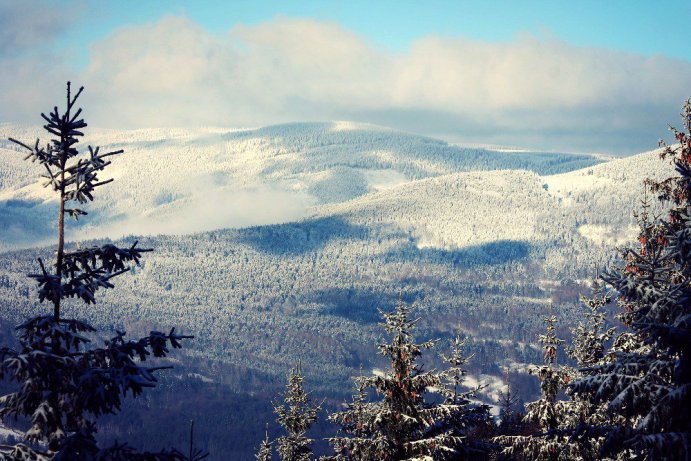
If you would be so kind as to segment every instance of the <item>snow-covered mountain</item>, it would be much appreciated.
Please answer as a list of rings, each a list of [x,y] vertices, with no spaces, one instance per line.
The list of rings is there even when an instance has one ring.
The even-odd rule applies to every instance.
[[[101,191],[75,237],[119,236],[130,234],[182,234],[223,228],[289,222],[313,214],[312,207],[323,204],[337,204],[417,180],[466,171],[520,169],[542,174],[563,172],[600,163],[602,159],[596,156],[531,152],[509,152],[453,146],[441,141],[394,131],[385,128],[347,122],[280,125],[257,129],[233,130],[214,128],[189,130],[167,129],[128,131],[88,130],[86,142],[109,150],[124,149],[125,154],[116,158],[106,174],[118,183]],[[45,137],[41,130],[4,124],[0,126],[0,239],[4,247],[30,245],[52,236],[47,226],[55,212],[54,196],[35,182],[36,175],[42,173],[36,166],[23,161],[22,149],[6,140],[10,136],[29,144]]]
[[[553,299],[560,320],[559,335],[565,338],[579,313],[576,307],[585,282],[614,255],[614,245],[636,237],[632,211],[639,206],[645,177],[665,177],[672,169],[654,151],[619,160],[596,156],[462,148],[434,140],[371,126],[341,122],[320,124],[299,124],[244,130],[211,128],[190,130],[90,131],[88,142],[125,151],[105,173],[117,181],[101,190],[82,223],[69,229],[68,238],[136,236],[144,247],[155,248],[133,272],[117,279],[117,289],[103,293],[95,308],[68,301],[63,309],[107,329],[123,329],[135,336],[155,327],[193,333],[177,367],[190,371],[175,392],[189,392],[189,412],[199,409],[199,386],[227,386],[244,395],[236,401],[221,392],[223,402],[210,400],[199,419],[222,420],[231,412],[238,420],[222,427],[221,440],[227,430],[264,433],[264,421],[256,419],[251,402],[264,401],[271,418],[270,398],[284,381],[284,372],[301,360],[310,387],[320,396],[348,395],[350,378],[363,368],[381,367],[375,346],[381,337],[378,309],[388,310],[401,298],[420,301],[419,339],[441,338],[440,349],[461,322],[473,359],[470,376],[500,386],[506,369],[519,370],[542,359],[535,337],[543,330],[542,318]],[[51,247],[29,248],[46,241],[53,245],[56,204],[51,193],[35,183],[39,168],[22,160],[23,156],[9,141],[0,141],[0,248],[25,247],[0,254],[0,323],[9,326],[37,311],[33,282],[25,274],[36,271],[35,257],[50,255]],[[1,139],[11,136],[26,142],[44,135],[35,129],[0,124]],[[429,368],[439,365],[432,353],[423,358]],[[172,428],[161,424],[160,432],[167,434]]]
[[[365,125],[334,123],[285,125],[251,130],[200,129],[196,130],[94,131],[91,142],[126,151],[108,171],[118,182],[101,191],[84,226],[72,231],[73,236],[177,234],[143,239],[157,251],[148,255],[138,277],[122,278],[126,288],[103,299],[111,308],[82,312],[101,323],[165,321],[194,331],[205,346],[198,349],[217,358],[230,350],[231,363],[267,371],[287,368],[299,357],[339,379],[361,360],[355,351],[373,343],[376,309],[390,304],[402,288],[413,297],[422,297],[438,322],[429,321],[428,330],[446,334],[453,318],[463,317],[465,328],[484,340],[532,342],[541,323],[535,313],[570,280],[585,280],[613,256],[613,245],[634,237],[632,212],[641,197],[644,177],[666,175],[671,169],[652,152],[610,162],[596,156],[464,149],[434,140]],[[3,166],[0,200],[2,243],[29,245],[48,235],[55,212],[50,193],[34,184],[35,173],[6,142],[0,156]],[[0,295],[16,313],[28,313],[28,282],[23,274],[32,270],[33,249],[0,258]],[[4,133],[24,140],[36,136],[31,130],[3,125]],[[306,334],[319,346],[307,351],[301,345]],[[501,314],[516,309],[522,321],[517,323]],[[150,301],[143,306],[138,299],[143,294]]]
[[[613,246],[635,237],[633,212],[642,196],[644,177],[665,177],[672,169],[654,151],[623,159],[606,160],[597,156],[463,149],[442,142],[367,125],[334,123],[285,125],[251,130],[198,129],[194,130],[94,131],[91,141],[110,149],[126,149],[107,172],[117,180],[98,196],[83,224],[68,234],[76,238],[149,234],[145,241],[158,250],[146,258],[140,277],[122,281],[138,293],[144,290],[153,302],[146,308],[119,292],[118,298],[104,298],[117,312],[128,312],[119,322],[130,322],[132,312],[142,320],[167,318],[208,338],[224,339],[223,351],[231,346],[225,334],[240,317],[247,330],[236,337],[236,347],[263,363],[276,342],[290,342],[283,349],[285,366],[302,353],[289,338],[305,333],[299,328],[333,339],[334,331],[351,331],[342,339],[342,353],[355,342],[366,343],[373,331],[349,325],[376,318],[376,308],[404,286],[425,296],[428,304],[441,312],[504,309],[521,293],[523,303],[539,310],[561,280],[585,280],[614,256]],[[35,184],[36,170],[6,141],[1,152],[0,235],[3,245],[32,245],[51,235],[56,208],[50,192]],[[29,308],[11,300],[29,284],[23,275],[31,270],[31,255],[23,267],[10,255],[0,289],[19,312]],[[498,341],[530,340],[539,321],[516,327],[495,319],[489,324],[478,318],[466,327],[487,338],[481,327],[499,328]],[[1,130],[23,140],[36,135],[32,130],[5,125]],[[262,345],[247,339],[247,333],[272,330]],[[309,360],[325,366],[328,355],[317,351]],[[101,321],[113,323],[112,310]],[[449,292],[462,295],[449,303]],[[177,237],[159,237],[155,234],[173,234]]]

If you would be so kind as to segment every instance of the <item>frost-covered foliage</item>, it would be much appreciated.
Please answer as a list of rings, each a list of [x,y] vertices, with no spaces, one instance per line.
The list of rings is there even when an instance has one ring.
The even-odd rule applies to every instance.
[[[260,443],[259,449],[255,455],[256,461],[271,461],[272,457],[273,448],[273,444],[268,435],[268,429],[267,427],[264,440]]]
[[[523,426],[522,420],[525,415],[521,408],[519,408],[519,398],[513,391],[510,383],[507,382],[506,389],[498,391],[499,422],[497,428],[498,434],[505,435],[516,435],[520,433]]]
[[[432,315],[418,326],[422,334],[437,338],[434,323],[454,324],[461,318],[469,336],[468,349],[476,358],[471,366],[474,373],[501,374],[500,367],[536,362],[535,337],[542,327],[538,316],[550,282],[588,277],[594,265],[611,252],[609,248],[579,234],[580,226],[597,225],[618,235],[617,210],[630,210],[637,180],[633,174],[620,186],[623,165],[649,168],[651,154],[595,165],[590,176],[583,171],[546,191],[541,186],[550,179],[521,170],[446,174],[455,170],[440,168],[441,177],[412,181],[346,203],[313,209],[316,216],[297,222],[189,235],[142,237],[140,245],[158,250],[146,256],[137,277],[122,277],[117,282],[124,290],[110,290],[98,300],[105,309],[74,306],[75,314],[99,326],[113,326],[133,332],[134,319],[153,323],[162,318],[197,335],[193,353],[272,376],[261,383],[271,387],[299,360],[311,365],[304,372],[319,374],[324,380],[314,381],[314,391],[338,389],[343,399],[359,364],[374,366],[377,312],[372,306],[394,306],[398,287],[404,284],[413,296],[423,293]],[[129,149],[107,170],[118,174],[118,192],[112,208],[99,199],[107,219],[143,212],[158,222],[163,211],[172,213],[186,203],[177,184],[227,184],[212,192],[203,189],[204,198],[230,196],[245,175],[251,178],[256,173],[273,182],[274,175],[301,182],[272,163],[297,161],[296,172],[322,171],[310,161],[350,162],[350,154],[340,155],[341,149],[366,155],[369,142],[399,142],[374,133],[348,132],[356,137],[326,138],[285,128],[271,132],[256,130],[242,134],[220,130],[127,132],[121,144],[121,132],[104,132],[102,139],[114,149]],[[0,255],[0,296],[7,318],[30,312],[23,274],[38,271],[26,263],[36,252],[25,252]],[[5,205],[18,213],[12,220],[35,214],[36,209],[55,205],[37,198],[36,207],[22,208],[35,202],[31,191],[23,200],[15,195]],[[148,200],[157,201],[159,187],[167,190],[168,205],[151,207]],[[90,207],[87,226],[100,214]],[[234,210],[223,208],[217,216],[233,216]],[[592,188],[576,188],[584,180],[592,180]],[[319,149],[321,143],[328,144],[329,156]],[[410,154],[424,146],[411,143]],[[303,347],[306,335],[315,347]],[[176,155],[184,156],[183,162],[170,161]],[[17,154],[6,150],[0,158]],[[138,232],[126,226],[122,232]],[[443,340],[453,332],[445,330]]]
[[[312,459],[311,439],[305,435],[316,420],[321,406],[311,404],[309,395],[304,388],[302,372],[299,366],[289,372],[284,401],[273,404],[277,417],[277,421],[288,434],[280,437],[276,441],[278,453],[282,461],[307,461]],[[261,447],[270,453],[270,445],[265,445],[269,437]]]
[[[589,395],[594,404],[604,404],[628,424],[592,425],[582,432],[591,436],[599,434],[606,436],[603,453],[618,456],[625,447],[632,450],[634,455],[648,459],[678,460],[691,458],[691,419],[688,412],[691,407],[691,119],[691,101],[687,101],[683,109],[684,132],[673,129],[677,143],[671,146],[663,145],[662,158],[669,159],[676,169],[676,175],[660,181],[647,181],[651,191],[670,208],[667,216],[650,215],[646,206],[639,217],[639,247],[621,249],[622,262],[604,274],[604,280],[621,294],[619,302],[623,309],[621,317],[629,331],[617,338],[611,352],[612,360],[582,369],[584,377],[574,385],[574,394]]]
[[[119,221],[126,215],[133,226],[150,214],[159,219],[183,212],[177,219],[188,217],[193,205],[202,205],[208,195],[218,195],[218,204],[233,205],[232,195],[249,196],[265,201],[287,195],[300,198],[312,197],[311,203],[339,203],[376,190],[419,179],[465,171],[511,169],[525,169],[541,174],[559,173],[598,164],[603,160],[590,155],[525,152],[500,152],[482,149],[457,147],[440,141],[368,125],[355,125],[348,131],[337,130],[331,122],[275,126],[256,129],[191,128],[187,129],[153,129],[132,131],[90,130],[88,140],[114,150],[124,149],[133,154],[119,160],[111,169],[123,187],[94,206],[91,224],[107,224]],[[35,205],[23,210],[29,219],[19,223],[23,229],[30,228],[31,216],[44,212],[49,195],[24,181],[29,167],[12,159],[11,150],[17,146],[0,140],[0,187],[15,206],[0,207],[14,218],[21,216],[21,205]],[[0,124],[0,136],[20,133],[26,139],[35,139],[35,129]],[[8,245],[11,237],[27,241],[19,234],[0,228],[0,240]],[[263,184],[272,186],[264,192],[278,192],[268,197],[264,194],[254,194]],[[196,232],[213,228],[200,221],[193,226]],[[160,232],[177,233],[158,225]],[[184,156],[184,161],[170,162],[177,156]],[[236,216],[225,222],[240,222]],[[206,204],[220,211],[224,208]],[[197,217],[204,211],[197,209]]]
[[[541,461],[561,461],[582,459],[577,446],[569,441],[567,436],[563,435],[561,429],[569,425],[572,410],[567,402],[557,399],[558,393],[565,388],[569,381],[570,372],[568,368],[556,365],[558,349],[564,342],[556,336],[556,318],[552,308],[549,316],[545,317],[546,334],[540,335],[539,342],[543,345],[544,355],[544,365],[532,368],[530,372],[537,375],[540,381],[541,398],[526,405],[526,414],[523,422],[535,424],[541,431],[536,434],[524,436],[500,436],[495,438],[495,442],[506,446],[502,454],[513,456],[520,456],[526,459]]]
[[[542,380],[543,391],[554,400],[552,418],[545,421],[535,420],[541,427],[542,433],[525,438],[525,445],[538,459],[571,460],[599,460],[610,459],[602,456],[600,452],[604,440],[602,436],[585,436],[582,429],[594,424],[604,425],[616,420],[623,425],[625,422],[608,411],[605,405],[593,403],[588,395],[580,394],[572,395],[569,383],[582,377],[580,370],[562,366],[560,370],[562,381],[551,380],[550,386],[544,387],[549,380]],[[601,280],[594,279],[592,297],[580,296],[584,311],[583,319],[572,330],[572,344],[566,347],[567,354],[575,361],[579,368],[588,367],[605,363],[610,360],[610,356],[606,351],[615,332],[615,328],[606,328],[606,315],[603,309],[611,300],[610,295],[603,291]],[[556,391],[566,390],[568,399],[556,400]],[[547,349],[547,354],[552,355],[551,349]],[[616,459],[629,459],[623,456]],[[552,336],[548,333],[545,340]]]
[[[78,207],[93,200],[95,188],[111,183],[114,179],[100,180],[98,176],[111,162],[109,157],[123,153],[122,149],[100,154],[100,148],[88,146],[88,154],[80,154],[75,145],[84,134],[81,130],[88,125],[80,117],[83,109],[74,107],[84,87],[73,96],[68,81],[66,108],[61,114],[56,105],[49,116],[41,114],[46,122],[44,129],[56,137],[43,147],[38,139],[32,147],[13,138],[8,139],[28,151],[25,159],[39,164],[43,168],[44,188],[50,188],[59,198],[58,231],[58,245],[54,270],[47,268],[39,257],[41,273],[28,275],[37,281],[39,288],[39,301],[47,300],[54,305],[53,318],[59,321],[61,301],[66,298],[78,297],[88,304],[95,302],[94,293],[100,288],[112,288],[111,279],[128,271],[130,262],[138,263],[142,253],[149,250],[136,249],[136,242],[129,249],[120,249],[113,245],[106,245],[100,248],[78,249],[74,251],[65,251],[65,216],[76,219],[89,213]]]
[[[434,342],[415,343],[411,333],[417,320],[409,320],[410,308],[401,301],[393,313],[382,313],[384,320],[383,327],[391,336],[391,342],[379,345],[380,353],[390,361],[390,370],[370,376],[360,376],[356,378],[357,392],[353,400],[344,411],[331,414],[329,419],[341,426],[341,434],[329,440],[336,453],[331,459],[364,461],[375,460],[387,461],[444,459],[457,455],[456,449],[463,443],[463,437],[454,433],[451,427],[444,425],[465,410],[467,402],[457,403],[446,401],[436,404],[425,402],[424,395],[432,388],[438,388],[442,384],[440,376],[432,371],[423,371],[417,362],[423,350],[434,346]],[[367,402],[367,393],[371,388],[382,400]]]
[[[491,448],[487,442],[478,437],[483,431],[494,425],[489,412],[489,406],[476,403],[478,392],[483,388],[482,384],[470,390],[464,390],[464,383],[467,372],[467,365],[473,357],[465,355],[463,350],[466,344],[466,339],[461,339],[460,332],[451,342],[451,349],[449,355],[441,353],[441,357],[445,367],[438,375],[440,382],[436,392],[444,397],[443,405],[448,405],[450,413],[439,425],[439,432],[449,431],[454,435],[463,438],[462,443],[454,447],[455,451],[449,458],[456,460],[478,460],[487,455]]]
[[[99,180],[98,175],[110,162],[107,158],[122,152],[117,151],[101,154],[98,149],[89,147],[87,156],[81,156],[75,146],[86,124],[74,106],[83,88],[72,97],[68,82],[66,110],[61,114],[56,107],[48,116],[41,114],[47,123],[44,128],[56,137],[43,148],[38,141],[31,147],[17,140],[10,139],[30,152],[26,158],[39,163],[45,171],[46,185],[59,195],[58,243],[55,262],[47,267],[40,258],[41,273],[29,275],[37,281],[39,300],[52,303],[52,314],[33,317],[18,326],[19,349],[0,348],[0,376],[17,385],[16,390],[0,397],[0,416],[5,420],[9,417],[28,420],[30,426],[24,435],[24,443],[0,446],[0,460],[100,461],[133,460],[149,461],[184,460],[183,455],[176,451],[141,453],[126,445],[118,444],[105,448],[99,447],[96,438],[98,416],[118,413],[127,394],[137,398],[145,389],[156,386],[155,372],[162,367],[150,367],[145,363],[152,357],[160,358],[168,355],[169,349],[181,347],[180,340],[191,337],[176,334],[174,328],[167,334],[153,331],[140,340],[126,340],[124,332],[119,331],[101,347],[91,346],[96,330],[85,322],[61,316],[61,306],[67,298],[77,298],[87,304],[94,304],[97,289],[113,288],[112,279],[130,270],[129,263],[138,263],[142,252],[136,245],[123,249],[110,244],[98,247],[65,251],[64,219],[67,215],[76,218],[88,214],[78,206],[92,200],[95,189],[113,180]],[[69,202],[76,202],[80,205],[67,208]]]
[[[171,347],[178,348],[181,337],[172,331],[167,335],[153,331],[149,337],[129,342],[121,331],[101,348],[87,348],[87,336],[96,331],[87,324],[76,320],[63,319],[55,320],[53,316],[34,317],[18,327],[21,348],[16,351],[6,348],[0,349],[0,376],[17,382],[19,390],[0,397],[0,417],[27,417],[32,425],[25,434],[25,439],[34,449],[22,444],[0,453],[0,459],[13,459],[18,450],[31,450],[44,459],[92,460],[107,455],[113,460],[112,448],[99,449],[96,443],[97,417],[120,410],[123,398],[129,394],[137,398],[145,389],[156,386],[155,368],[141,365],[150,357],[165,357]],[[177,459],[172,453],[166,458],[161,455],[161,459]]]
[[[589,155],[523,152],[502,152],[453,146],[445,142],[366,125],[356,125],[347,131],[339,130],[332,123],[296,124],[244,130],[215,128],[155,129],[131,131],[90,130],[89,141],[114,150],[125,149],[132,154],[118,160],[111,170],[121,185],[120,189],[93,206],[89,224],[72,223],[84,231],[81,235],[113,236],[114,232],[145,234],[175,234],[213,230],[217,228],[279,223],[300,218],[311,213],[305,209],[310,205],[342,202],[415,180],[465,171],[507,169],[523,169],[545,174],[568,171],[601,163],[602,159]],[[12,159],[13,143],[0,141],[0,188],[4,192],[0,202],[0,249],[32,245],[49,237],[51,231],[44,218],[52,215],[49,195],[38,187],[26,184],[27,166]],[[0,136],[19,133],[26,139],[35,138],[35,129],[0,124]],[[261,203],[261,207],[248,209],[245,205],[249,201]],[[170,161],[178,156],[184,157],[184,161]]]
[[[603,310],[605,306],[611,302],[611,296],[605,292],[601,281],[596,278],[593,282],[591,299],[581,295],[581,303],[587,309],[584,314],[586,321],[579,321],[577,326],[572,330],[573,336],[571,345],[566,347],[568,355],[576,361],[579,367],[586,367],[602,363],[605,358],[606,349],[615,333],[615,328],[606,328],[606,314]]]

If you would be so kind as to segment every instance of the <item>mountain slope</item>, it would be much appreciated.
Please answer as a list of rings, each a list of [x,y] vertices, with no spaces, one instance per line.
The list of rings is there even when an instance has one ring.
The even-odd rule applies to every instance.
[[[561,175],[543,177],[532,172],[510,170],[457,173],[412,181],[338,204],[311,207],[309,216],[294,222],[180,236],[143,238],[143,243],[158,250],[147,258],[138,276],[122,280],[125,293],[143,294],[150,302],[145,306],[121,294],[116,299],[105,296],[107,309],[81,312],[101,323],[128,322],[127,318],[181,325],[198,334],[204,353],[219,357],[232,350],[230,360],[265,371],[286,368],[298,357],[339,377],[366,357],[354,351],[372,346],[377,309],[394,303],[401,288],[413,298],[420,298],[442,323],[430,321],[427,332],[447,331],[450,319],[464,317],[464,326],[481,338],[491,338],[483,328],[498,328],[497,341],[532,341],[540,320],[528,314],[544,307],[546,298],[557,291],[555,281],[588,279],[613,253],[607,234],[623,239],[631,236],[632,213],[642,190],[642,180],[648,173],[665,174],[665,165],[649,153]],[[8,273],[6,286],[0,295],[25,315],[31,307],[13,299],[29,285],[23,274],[31,270],[33,249],[6,256],[0,270]],[[499,313],[520,308],[522,324]],[[309,351],[302,347],[306,335],[315,346]],[[606,230],[598,234],[591,231],[599,226]]]
[[[562,338],[578,317],[577,296],[586,280],[612,256],[614,242],[632,238],[632,212],[641,196],[644,177],[668,175],[671,169],[652,152],[555,175],[539,175],[542,166],[529,159],[530,169],[491,170],[487,157],[478,162],[469,154],[455,164],[426,151],[395,154],[387,165],[368,150],[377,134],[364,130],[369,141],[328,145],[304,126],[238,132],[219,130],[100,133],[104,142],[124,142],[128,151],[114,171],[119,183],[103,193],[94,205],[97,230],[113,235],[124,230],[149,234],[171,226],[182,235],[139,236],[142,247],[155,248],[131,274],[119,278],[117,294],[105,293],[95,308],[67,302],[64,308],[70,315],[90,320],[107,330],[123,329],[134,335],[175,326],[195,335],[176,370],[192,371],[171,389],[159,389],[162,401],[191,403],[185,413],[202,421],[231,421],[208,443],[218,447],[228,438],[260,440],[265,422],[256,416],[256,401],[266,402],[265,417],[271,418],[270,397],[284,384],[284,372],[300,361],[315,396],[329,396],[335,406],[350,392],[350,377],[365,369],[383,367],[375,346],[381,339],[378,309],[389,310],[400,298],[418,303],[419,339],[442,338],[440,350],[460,323],[469,340],[468,353],[474,354],[470,375],[500,385],[506,369],[519,370],[542,359],[535,340],[551,300],[556,304]],[[49,306],[35,306],[34,285],[24,274],[35,271],[36,256],[50,257],[51,247],[0,253],[0,323],[10,325]],[[38,228],[42,212],[55,213],[43,200],[45,192],[19,180],[19,159],[16,167],[6,178],[1,200],[3,240],[14,225],[19,239],[32,229],[39,238],[50,230]],[[252,214],[263,210],[266,224],[188,234],[228,223],[220,215],[244,211]],[[173,417],[150,428],[157,441],[176,433]],[[210,401],[203,408],[194,400],[210,389],[225,405]],[[202,225],[185,227],[190,215],[209,202],[211,206],[198,216]],[[427,354],[422,358],[427,368],[439,366],[438,356]],[[119,221],[99,220],[103,212],[120,212]],[[226,153],[217,138],[235,136]],[[293,217],[282,211],[303,198]],[[239,394],[227,394],[226,385]],[[136,206],[147,207],[139,216]]]
[[[542,174],[565,171],[600,163],[602,158],[586,155],[522,152],[504,152],[456,147],[440,141],[373,126],[346,122],[293,124],[245,130],[234,130],[211,128],[190,130],[166,129],[129,131],[93,130],[86,141],[110,150],[125,149],[125,154],[115,159],[107,174],[116,179],[118,185],[104,189],[90,209],[91,216],[76,226],[79,238],[133,234],[188,233],[231,227],[289,222],[306,216],[311,206],[348,201],[381,190],[420,179],[465,171],[504,169],[524,169]],[[51,235],[48,225],[55,213],[52,195],[35,182],[36,166],[22,161],[23,155],[15,145],[6,140],[0,142],[0,240],[5,248],[39,243]],[[0,140],[11,136],[28,143],[44,134],[36,129],[0,124]]]

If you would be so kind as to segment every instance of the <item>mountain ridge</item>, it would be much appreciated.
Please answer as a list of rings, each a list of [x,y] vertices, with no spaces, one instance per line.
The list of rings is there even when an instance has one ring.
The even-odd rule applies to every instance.
[[[294,221],[307,215],[311,206],[343,202],[403,183],[456,172],[505,168],[548,172],[570,170],[578,166],[600,163],[602,159],[590,155],[526,152],[510,154],[482,149],[459,148],[442,141],[375,126],[343,122],[285,124],[253,129],[223,129],[219,128],[138,130],[132,131],[94,130],[86,141],[101,145],[103,149],[125,149],[125,154],[115,159],[108,172],[119,184],[105,190],[90,207],[91,216],[71,229],[81,232],[81,239],[109,235],[119,227],[124,228],[118,235],[129,233],[182,233]],[[51,219],[51,194],[33,181],[38,171],[25,161],[18,147],[6,140],[0,142],[0,209],[5,216],[0,237],[6,248],[13,246],[25,247],[50,237],[50,230],[41,224]],[[13,137],[31,144],[40,129],[1,124],[0,138]],[[248,214],[246,204],[251,201],[261,203]],[[33,222],[26,213],[39,216]],[[195,222],[195,226],[185,225],[184,220]],[[190,218],[196,210],[201,217]]]

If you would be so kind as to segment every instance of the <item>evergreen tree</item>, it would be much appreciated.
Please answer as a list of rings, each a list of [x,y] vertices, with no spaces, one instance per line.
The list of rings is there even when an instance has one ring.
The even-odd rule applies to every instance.
[[[179,452],[139,453],[126,445],[118,444],[105,448],[99,447],[96,440],[97,418],[105,413],[117,413],[126,394],[138,397],[145,389],[156,386],[155,372],[162,367],[149,367],[144,364],[150,357],[165,357],[171,348],[180,348],[180,340],[191,337],[176,334],[173,328],[169,333],[151,332],[149,336],[135,341],[125,339],[125,332],[118,332],[101,347],[91,347],[91,339],[97,330],[85,322],[61,316],[61,305],[67,298],[77,298],[89,305],[96,302],[95,291],[114,287],[112,279],[130,271],[130,264],[137,264],[145,250],[138,248],[136,242],[128,248],[120,248],[110,243],[99,247],[68,249],[65,243],[65,216],[77,218],[88,213],[77,207],[93,199],[94,190],[113,180],[99,180],[98,176],[110,163],[110,157],[123,151],[103,153],[89,146],[87,155],[81,155],[75,147],[87,124],[80,117],[82,110],[75,107],[83,87],[73,96],[68,82],[66,108],[61,114],[56,106],[49,116],[41,114],[46,122],[44,128],[56,138],[43,147],[38,140],[32,146],[10,139],[28,151],[26,158],[39,163],[44,173],[46,187],[50,187],[59,195],[58,240],[55,262],[48,266],[39,258],[40,273],[29,275],[37,281],[39,301],[52,303],[52,313],[31,318],[17,327],[20,347],[16,350],[5,348],[0,349],[0,377],[16,383],[16,390],[0,398],[0,417],[26,418],[31,425],[22,443],[0,447],[0,460],[51,460],[55,461],[128,460],[181,460],[185,458]],[[74,201],[79,205],[68,208]]]
[[[444,397],[444,403],[449,409],[449,416],[443,419],[440,425],[442,429],[462,439],[462,443],[454,447],[455,451],[450,458],[456,460],[471,459],[480,459],[490,451],[490,447],[488,443],[475,437],[474,433],[491,424],[491,418],[488,405],[473,403],[483,385],[467,391],[462,390],[463,382],[467,373],[466,366],[473,357],[463,355],[463,349],[466,341],[461,339],[460,334],[452,340],[450,355],[441,354],[442,361],[447,364],[446,368],[438,374],[440,381],[438,392]]]
[[[647,180],[647,185],[660,201],[670,207],[668,217],[650,216],[645,208],[639,219],[639,246],[623,248],[621,252],[622,261],[604,274],[604,280],[620,293],[619,304],[623,307],[622,319],[630,331],[616,339],[611,353],[613,360],[582,369],[584,377],[574,384],[574,393],[589,396],[595,404],[606,404],[609,411],[619,415],[624,424],[591,425],[581,432],[589,437],[604,436],[603,453],[612,456],[631,448],[636,456],[654,460],[691,459],[691,419],[688,412],[691,407],[691,115],[691,101],[686,101],[682,112],[684,132],[671,128],[678,143],[671,146],[662,143],[662,159],[670,159],[677,174],[662,181]]]
[[[425,403],[423,397],[430,387],[439,388],[442,379],[432,371],[423,371],[416,363],[423,350],[433,347],[434,342],[415,343],[411,333],[417,320],[409,320],[410,308],[401,302],[393,313],[383,313],[385,331],[392,335],[391,342],[379,345],[380,353],[390,361],[390,368],[387,372],[370,376],[360,376],[356,378],[358,391],[353,401],[346,410],[332,414],[329,419],[341,426],[341,435],[329,439],[337,454],[332,459],[343,460],[371,460],[394,461],[414,459],[424,460],[441,459],[451,453],[456,453],[455,448],[462,443],[462,438],[447,430],[440,433],[439,426],[461,408],[457,405],[444,403],[436,405]],[[384,400],[366,403],[366,392],[372,388]]]
[[[596,277],[592,285],[592,297],[581,296],[581,302],[585,309],[585,321],[579,321],[578,325],[572,330],[573,338],[571,346],[566,347],[567,353],[577,364],[580,369],[606,363],[610,355],[606,353],[608,345],[615,333],[615,328],[606,328],[606,315],[603,309],[611,301],[611,297],[604,291],[604,287],[600,279]],[[570,452],[584,460],[602,460],[600,451],[604,437],[584,437],[581,432],[582,428],[587,427],[592,424],[604,424],[618,418],[607,410],[606,406],[592,403],[590,397],[581,393],[573,395],[571,387],[567,387],[566,391],[570,399],[563,403],[565,412],[562,424],[563,433],[573,435],[569,438]],[[566,382],[579,379],[582,375],[578,369],[569,369]]]
[[[261,443],[258,451],[255,457],[257,461],[271,461],[272,458],[273,444],[270,440],[268,434],[268,424],[265,435],[265,439]]]
[[[511,384],[507,382],[506,391],[499,391],[498,395],[499,413],[500,422],[498,428],[499,434],[504,435],[518,435],[519,432],[522,425],[521,421],[524,415],[518,407],[519,403],[519,397],[512,392]]]
[[[325,459],[331,459],[335,461],[358,460],[375,460],[385,447],[385,440],[379,435],[374,433],[374,425],[368,422],[373,414],[379,409],[377,403],[368,403],[366,377],[361,374],[354,378],[356,390],[351,402],[347,404],[345,410],[329,415],[328,420],[341,426],[340,433],[348,436],[337,436],[328,440],[334,447],[335,456]]]
[[[543,345],[544,355],[544,365],[532,368],[530,372],[537,375],[540,381],[541,398],[526,405],[527,412],[524,418],[524,422],[537,425],[541,433],[525,436],[500,436],[495,438],[495,442],[507,446],[503,451],[503,455],[516,456],[521,456],[525,459],[540,461],[575,460],[579,459],[578,447],[569,441],[568,436],[564,435],[561,429],[569,425],[569,411],[568,404],[557,399],[558,394],[568,383],[569,372],[567,368],[556,366],[558,349],[564,341],[556,337],[556,317],[551,306],[549,316],[545,317],[546,333],[539,336],[539,342]]]
[[[312,459],[312,450],[310,446],[313,441],[305,435],[316,419],[317,415],[321,408],[319,405],[312,405],[308,394],[304,389],[302,372],[299,366],[288,373],[288,381],[283,403],[274,403],[274,408],[277,415],[277,420],[288,434],[277,439],[277,451],[283,461],[306,461]]]
[[[495,429],[495,435],[510,436],[529,435],[531,428],[522,421],[526,413],[521,410],[523,406],[520,403],[519,397],[514,393],[507,375],[507,380],[506,391],[498,391],[499,422]],[[491,454],[494,461],[511,461],[516,459],[512,456],[501,453],[504,447],[495,443]]]
[[[587,310],[585,314],[586,322],[580,321],[572,331],[573,335],[572,345],[566,347],[567,354],[576,361],[579,367],[583,368],[603,363],[608,344],[614,335],[616,328],[605,328],[606,318],[604,307],[611,302],[611,298],[604,290],[603,284],[598,277],[592,283],[592,298],[581,296],[581,303]]]

